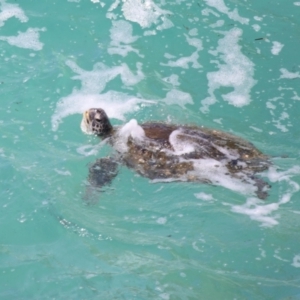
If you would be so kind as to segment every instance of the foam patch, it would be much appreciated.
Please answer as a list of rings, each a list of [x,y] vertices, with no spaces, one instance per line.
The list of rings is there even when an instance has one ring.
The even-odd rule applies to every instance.
[[[33,51],[38,51],[42,50],[44,44],[43,43],[39,41],[39,33],[40,31],[44,31],[47,29],[43,28],[30,28],[25,32],[18,32],[18,36],[0,36],[0,40],[5,41],[11,45],[14,46],[21,48],[35,50]]]
[[[118,131],[117,133],[118,137],[118,140],[115,146],[116,150],[117,148],[119,152],[125,152],[128,150],[127,145],[128,138],[130,137],[135,140],[135,141],[140,142],[145,138],[145,133],[143,129],[134,118],[121,127]]]
[[[261,28],[260,25],[256,24],[253,24],[252,27],[256,32],[260,31]]]
[[[216,9],[220,12],[227,15],[229,18],[242,24],[247,24],[249,23],[249,19],[248,18],[244,18],[239,15],[237,9],[232,10],[234,11],[229,11],[229,9],[225,4],[223,0],[205,0],[206,4]]]
[[[113,91],[103,92],[108,82],[119,76],[125,86],[132,86],[143,80],[144,76],[141,63],[136,63],[137,70],[135,75],[126,64],[109,68],[109,67],[102,63],[96,63],[91,71],[84,70],[77,65],[74,61],[68,60],[66,64],[76,75],[71,78],[74,80],[80,80],[81,84],[80,90],[75,88],[70,95],[62,98],[57,103],[56,108],[51,120],[52,126],[52,130],[56,131],[64,118],[70,115],[77,114],[81,114],[86,110],[93,107],[99,107],[105,110],[109,117],[121,120],[125,120],[125,115],[138,110],[145,105],[153,105],[157,101],[148,100],[121,92]],[[160,100],[169,105],[175,104],[183,107],[188,104],[193,104],[192,97],[187,93],[180,91],[176,87],[167,92],[166,97]],[[179,78],[174,75],[164,81],[177,84]]]
[[[186,69],[188,69],[191,64],[192,69],[193,68],[197,68],[195,69],[202,67],[198,62],[199,55],[199,51],[203,50],[202,42],[201,40],[197,38],[191,37],[185,34],[186,39],[189,45],[190,45],[196,48],[196,52],[195,50],[190,56],[186,57],[182,57],[176,60],[170,60],[166,63],[159,63],[164,66],[174,67],[178,67]],[[169,56],[167,53],[165,56],[167,58],[173,58],[173,56]],[[192,30],[192,34],[194,35],[194,33]]]
[[[143,100],[143,99],[128,95],[124,93],[112,91],[102,94],[88,94],[76,91],[75,91],[70,95],[63,98],[57,103],[56,109],[52,117],[52,128],[55,132],[64,117],[75,114],[82,114],[86,110],[93,107],[100,107],[106,111],[110,118],[113,118],[121,120],[125,120],[125,116],[127,113],[131,113],[140,109],[140,104],[151,104],[154,102]]]
[[[284,102],[279,100],[284,100],[280,97],[275,97],[266,102],[266,106],[269,110],[270,113],[272,117],[272,121],[275,127],[282,131],[283,132],[287,132],[290,130],[287,128],[292,126],[290,119],[290,117],[286,110],[286,108]]]
[[[225,23],[224,20],[219,20],[213,24],[210,25],[211,29],[212,28],[222,27]]]
[[[178,129],[179,130],[174,130],[171,134],[169,138],[169,141],[173,148],[175,153],[175,155],[180,155],[190,153],[194,151],[195,151],[195,146],[191,143],[183,142],[180,138],[181,133],[182,135],[182,130]]]
[[[275,41],[273,42],[272,43],[271,53],[274,55],[278,55],[281,51],[284,46],[284,45],[279,42]]]
[[[293,259],[293,261],[291,265],[294,267],[299,268],[300,268],[300,255],[295,255]],[[299,5],[300,7],[300,3],[299,1]]]
[[[104,140],[95,145],[91,145],[89,144],[81,146],[76,149],[78,153],[84,156],[94,156],[98,154],[100,149],[105,145],[106,141]]]
[[[175,25],[167,18],[167,15],[171,15],[173,13],[162,9],[158,6],[151,0],[144,1],[140,0],[123,0],[123,4],[122,9],[125,19],[134,22],[138,23],[142,28],[148,28],[155,24],[160,24],[156,28],[159,30],[167,29]]]
[[[110,46],[108,49],[108,53],[112,55],[113,54],[115,54],[120,55],[124,57],[128,55],[129,52],[134,52],[139,55],[140,55],[138,50],[129,45],[130,44],[134,42],[138,39],[138,37],[132,35],[132,25],[128,22],[124,20],[117,20],[119,21],[114,21],[112,22],[113,26],[110,30],[110,34],[111,40]]]
[[[279,196],[278,202],[270,203],[265,203],[261,201],[256,198],[248,198],[245,204],[241,205],[231,205],[227,203],[223,203],[226,205],[230,205],[232,211],[236,213],[248,215],[251,219],[259,222],[262,226],[267,227],[271,227],[279,224],[279,220],[280,216],[278,212],[279,208],[283,205],[289,202],[292,196],[299,191],[300,187],[299,184],[292,180],[292,175],[300,175],[300,166],[295,166],[286,171],[280,172],[274,167],[272,167],[268,170],[267,175],[268,179],[273,183],[278,182],[284,182],[288,184],[288,188],[285,193]]]
[[[281,74],[280,79],[291,79],[300,78],[300,73],[298,72],[290,72],[286,69],[285,68],[281,68],[280,70]]]
[[[177,89],[173,89],[169,91],[164,99],[162,99],[162,101],[169,105],[173,105],[172,104],[181,106],[183,108],[188,104],[193,104],[193,100],[190,94],[185,92],[183,92]]]
[[[79,67],[74,61],[68,60],[66,63],[74,73],[78,74],[71,78],[75,80],[80,80],[82,85],[81,93],[93,94],[97,94],[102,92],[106,86],[107,83],[112,80],[118,76],[120,76],[122,81],[124,85],[129,86],[134,85],[141,81],[145,77],[141,69],[143,64],[139,63],[136,63],[137,71],[136,75],[130,70],[128,66],[124,63],[119,66],[117,66],[110,68],[102,63],[96,63],[91,71],[87,71]]]
[[[4,25],[5,21],[13,17],[17,18],[20,22],[26,22],[28,21],[28,17],[27,17],[22,9],[16,4],[7,3],[3,0],[0,0],[0,27]]]
[[[210,194],[208,194],[201,192],[199,193],[194,194],[196,198],[207,202],[213,202],[214,200],[213,196]]]
[[[65,63],[78,75],[73,76],[72,79],[81,81],[82,86],[80,90],[74,89],[70,95],[59,100],[57,104],[55,112],[52,117],[52,129],[55,131],[64,117],[74,114],[81,113],[86,110],[93,107],[100,107],[104,109],[110,117],[122,120],[125,119],[124,115],[129,112],[139,109],[139,104],[144,103],[151,103],[151,101],[147,101],[121,92],[109,91],[103,94],[99,94],[105,89],[107,83],[119,75],[123,83],[128,86],[138,83],[144,76],[141,70],[141,64],[137,64],[137,75],[133,74],[126,64],[110,68],[102,63],[96,63],[91,71],[87,71],[81,68],[74,62],[69,60]]]
[[[171,84],[173,87],[178,86],[180,85],[179,80],[179,76],[175,74],[173,74],[168,77],[163,78],[164,81]]]
[[[254,79],[254,65],[241,51],[241,47],[238,43],[243,31],[238,28],[234,28],[227,32],[221,32],[224,36],[224,38],[220,39],[216,51],[210,51],[210,53],[216,57],[220,53],[220,57],[223,62],[216,62],[219,68],[219,70],[215,72],[210,72],[207,74],[208,84],[208,91],[209,95],[206,99],[202,100],[201,112],[206,113],[209,111],[209,107],[217,102],[214,92],[221,87],[232,87],[234,90],[228,94],[222,95],[223,99],[231,105],[238,107],[241,107],[249,104],[251,100],[250,94],[252,87],[257,83]]]

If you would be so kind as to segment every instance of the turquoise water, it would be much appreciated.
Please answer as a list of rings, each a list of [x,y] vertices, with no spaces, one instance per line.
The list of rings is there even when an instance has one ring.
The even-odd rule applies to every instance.
[[[300,1],[252,1],[214,0],[194,1],[134,0],[109,2],[104,0],[18,1],[0,0],[0,112],[0,191],[1,195],[0,268],[0,299],[300,299],[299,186],[300,179],[299,138],[300,85]],[[93,205],[87,205],[83,200],[89,163],[110,153],[109,147],[99,144],[97,138],[83,134],[80,129],[81,114],[86,108],[104,107],[114,124],[122,124],[134,118],[140,122],[155,120],[202,125],[234,133],[252,142],[261,150],[272,157],[273,166],[261,176],[272,185],[268,199],[264,201],[226,187],[186,183],[152,183],[123,167],[118,176]]]

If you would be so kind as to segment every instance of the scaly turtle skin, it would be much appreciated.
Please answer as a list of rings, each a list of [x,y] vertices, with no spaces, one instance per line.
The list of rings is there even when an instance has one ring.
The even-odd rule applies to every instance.
[[[123,164],[132,169],[141,175],[155,181],[189,181],[219,184],[219,174],[223,175],[253,186],[253,190],[260,199],[266,199],[269,185],[261,179],[254,176],[255,173],[266,170],[270,165],[268,157],[258,150],[250,143],[234,135],[216,130],[194,126],[168,124],[157,122],[151,122],[139,125],[133,120],[117,129],[112,126],[104,110],[100,108],[92,108],[84,113],[81,127],[84,132],[94,134],[105,140],[115,148],[117,154],[113,157],[98,159],[89,169],[89,181],[92,186],[99,187],[109,184],[117,174],[118,165]]]

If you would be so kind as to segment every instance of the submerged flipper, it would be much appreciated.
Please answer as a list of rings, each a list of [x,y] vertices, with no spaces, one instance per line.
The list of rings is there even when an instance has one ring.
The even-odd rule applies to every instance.
[[[257,188],[256,194],[259,199],[264,200],[268,197],[268,190],[272,187],[269,184],[262,179],[255,176],[251,176],[251,179],[254,180],[255,184],[254,184]]]
[[[111,182],[118,172],[118,164],[113,158],[109,157],[107,158],[103,158],[99,159],[94,163],[90,165],[89,170],[88,182],[94,187],[100,188],[111,183]]]
[[[91,204],[97,202],[98,194],[99,190],[103,187],[110,184],[114,178],[118,173],[118,163],[111,156],[106,158],[102,158],[93,163],[89,167],[89,171],[88,180],[89,184],[87,187],[86,192],[84,198],[85,201]]]

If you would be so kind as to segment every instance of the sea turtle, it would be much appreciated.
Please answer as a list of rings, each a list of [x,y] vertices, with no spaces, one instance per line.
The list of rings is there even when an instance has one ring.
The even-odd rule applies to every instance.
[[[110,183],[117,174],[119,165],[123,164],[134,170],[139,174],[154,181],[181,181],[200,182],[223,186],[240,192],[244,194],[255,194],[261,199],[265,199],[268,195],[267,191],[270,186],[264,181],[253,174],[266,170],[270,165],[269,159],[252,144],[234,135],[217,130],[196,126],[167,124],[162,122],[150,122],[139,125],[136,120],[132,120],[120,127],[112,127],[108,117],[104,110],[100,108],[92,108],[84,112],[80,128],[86,133],[93,134],[104,140],[115,149],[114,156],[99,159],[89,167],[89,184],[93,187],[100,188]]]

